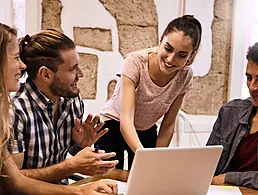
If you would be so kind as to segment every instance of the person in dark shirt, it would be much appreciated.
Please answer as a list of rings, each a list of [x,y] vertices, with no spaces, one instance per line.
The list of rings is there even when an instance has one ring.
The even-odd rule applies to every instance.
[[[258,104],[258,42],[251,47],[249,49],[246,57],[248,61],[246,69],[247,84],[250,94],[250,98],[242,100],[243,99],[236,99],[229,102],[220,109],[218,117],[213,127],[213,130],[208,140],[207,145],[223,145],[223,151],[216,169],[212,182],[212,184],[216,184],[220,185],[225,183],[230,184],[258,189],[258,164],[257,160],[258,156],[258,114],[257,110]]]

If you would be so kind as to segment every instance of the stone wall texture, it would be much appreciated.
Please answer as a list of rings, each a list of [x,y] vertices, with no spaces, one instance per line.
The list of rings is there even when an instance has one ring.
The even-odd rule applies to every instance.
[[[120,53],[124,56],[128,53],[137,50],[157,46],[158,42],[158,18],[155,4],[153,0],[122,0],[124,1],[118,0],[99,0],[110,14],[115,18],[117,22],[119,41],[119,49]]]
[[[138,26],[157,26],[158,24],[158,19],[155,4],[153,0],[122,0],[124,1],[118,0],[99,0],[109,12],[116,20],[119,25]]]
[[[79,53],[80,59],[80,67],[83,73],[84,73],[84,77],[80,78],[79,83],[78,81],[78,86],[80,89],[81,95],[83,99],[94,99],[96,98],[97,86],[97,80],[98,60],[98,56],[96,55],[89,54],[83,53]]]
[[[212,62],[210,72],[206,76],[202,77],[194,77],[193,87],[191,91],[186,94],[182,108],[186,113],[198,115],[216,115],[222,105],[226,103],[227,99],[228,88],[229,74],[230,59],[231,53],[231,33],[232,29],[233,7],[233,0],[223,1],[225,0],[215,0],[214,7],[214,17],[213,22],[211,27],[212,31]]]
[[[121,25],[118,27],[119,37],[119,44],[120,42],[119,49],[120,53],[124,56],[130,52],[137,50],[140,50],[145,48],[149,48],[155,46],[157,46],[157,38],[156,40],[157,34],[157,29],[154,27],[145,27],[133,26]]]
[[[110,29],[92,28],[87,28],[75,27],[73,28],[74,34],[74,41],[76,45],[92,48],[97,49],[103,51],[112,51],[112,38],[111,31]]]
[[[41,28],[44,29],[53,28],[57,30],[62,32],[61,25],[61,20],[62,4],[60,0],[42,0],[42,23]]]

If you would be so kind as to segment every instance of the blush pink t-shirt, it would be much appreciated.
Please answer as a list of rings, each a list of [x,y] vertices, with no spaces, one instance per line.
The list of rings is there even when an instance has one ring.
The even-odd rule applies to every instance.
[[[192,83],[193,73],[191,68],[187,66],[177,72],[176,74],[166,86],[162,87],[157,86],[151,79],[149,75],[148,68],[148,55],[150,52],[150,50],[141,50],[129,54],[125,59],[123,69],[121,74],[131,79],[135,84],[135,104],[134,123],[136,130],[146,130],[153,126],[169,109],[178,95],[186,93],[192,87]],[[120,78],[119,78],[112,98],[106,103],[104,108],[101,113],[101,119],[105,121],[113,119],[119,121],[120,121],[120,97],[121,87]]]

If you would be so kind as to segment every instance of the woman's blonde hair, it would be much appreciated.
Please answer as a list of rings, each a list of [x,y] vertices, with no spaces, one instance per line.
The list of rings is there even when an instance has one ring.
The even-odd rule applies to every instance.
[[[1,110],[0,119],[0,174],[1,172],[2,167],[2,163],[8,156],[8,147],[9,143],[11,143],[13,139],[13,132],[11,132],[10,123],[10,118],[9,111],[10,105],[8,89],[6,83],[7,78],[7,74],[6,76],[8,62],[7,49],[9,43],[10,43],[13,36],[17,37],[17,33],[16,29],[10,27],[4,24],[0,24],[0,112]]]

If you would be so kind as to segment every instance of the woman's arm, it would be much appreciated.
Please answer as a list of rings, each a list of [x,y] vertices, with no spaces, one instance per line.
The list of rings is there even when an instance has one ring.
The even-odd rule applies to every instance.
[[[67,188],[67,186],[65,186],[50,184],[35,180],[27,177],[22,174],[10,156],[8,159],[6,159],[3,165],[3,176],[0,177],[1,182],[0,182],[4,187],[5,190],[11,194],[39,194],[37,195],[44,194],[48,195],[61,194],[76,194],[76,192],[71,189]]]
[[[165,147],[169,146],[170,143],[174,132],[175,122],[178,112],[180,108],[185,94],[180,94],[175,100],[171,106],[170,107],[168,111],[165,115],[162,121],[157,140],[156,147]]]
[[[132,80],[125,76],[121,75],[121,93],[120,102],[121,106],[120,121],[120,126],[121,132],[125,140],[131,149],[132,149],[135,153],[136,149],[143,148],[143,147],[138,137],[134,124],[134,120],[135,102],[135,84]]]
[[[99,195],[103,194],[102,190],[109,194],[117,194],[117,186],[114,181],[106,180],[102,180],[83,186],[72,186],[56,185],[47,183],[29,178],[23,175],[20,171],[10,156],[8,159],[6,159],[3,165],[3,174],[6,176],[0,176],[0,183],[8,193],[13,194],[19,194],[36,195],[34,194],[41,195],[80,195]]]

